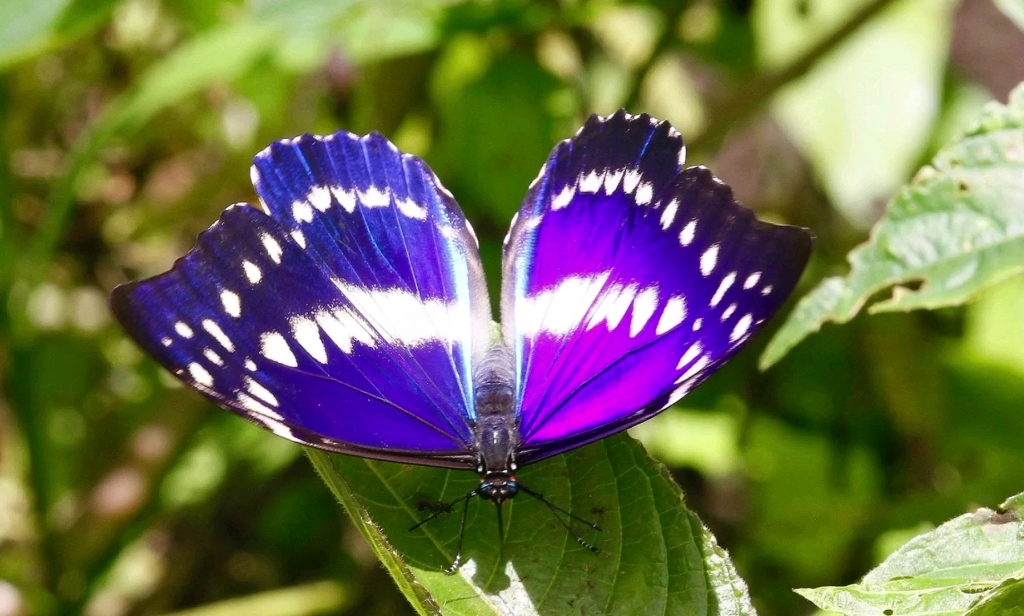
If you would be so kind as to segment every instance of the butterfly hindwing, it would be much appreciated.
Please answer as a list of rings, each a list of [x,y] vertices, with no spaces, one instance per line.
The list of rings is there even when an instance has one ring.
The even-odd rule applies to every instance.
[[[267,213],[242,205],[231,206],[169,273],[118,288],[112,297],[115,312],[132,336],[166,368],[222,405],[298,442],[365,456],[457,467],[473,464],[471,422],[474,417],[471,377],[472,357],[486,341],[488,303],[476,244],[459,208],[422,161],[399,151],[377,134],[360,138],[341,132],[329,137],[305,136],[275,143],[256,157],[252,179]]]
[[[504,337],[515,353],[518,414],[522,445],[520,459],[527,463],[590,442],[639,423],[679,399],[731,356],[779,307],[796,284],[810,254],[811,236],[805,229],[760,222],[734,200],[730,189],[701,167],[681,168],[685,151],[681,136],[666,123],[621,112],[607,118],[593,116],[574,138],[557,145],[530,190],[507,238],[503,260],[502,316]]]

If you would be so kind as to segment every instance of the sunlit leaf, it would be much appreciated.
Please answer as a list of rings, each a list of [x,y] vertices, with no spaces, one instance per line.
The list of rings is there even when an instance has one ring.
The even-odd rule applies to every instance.
[[[869,240],[848,255],[852,268],[846,277],[828,278],[801,300],[761,357],[761,367],[769,367],[805,337],[829,321],[841,323],[851,320],[875,293],[897,285],[920,281],[920,288],[913,290],[898,285],[889,299],[869,307],[871,312],[928,309],[963,304],[985,288],[1024,272],[1024,85],[1013,91],[1008,105],[991,104],[978,122],[959,139],[943,149],[889,203],[885,216],[873,229]]]
[[[651,460],[637,443],[624,434],[526,468],[518,474],[520,481],[547,496],[550,500],[600,524],[604,532],[577,528],[601,549],[596,555],[574,542],[543,503],[522,495],[505,506],[506,534],[503,549],[498,537],[493,506],[476,498],[470,501],[465,543],[466,564],[452,577],[442,573],[452,560],[458,535],[458,510],[410,533],[409,528],[423,516],[418,503],[453,500],[479,484],[473,473],[390,464],[308,450],[313,463],[414,607],[422,614],[557,614],[564,613],[639,614],[754,614],[744,583],[737,575],[727,555],[693,513],[683,505],[681,493],[663,466]]]
[[[876,201],[889,195],[912,173],[938,113],[955,3],[949,0],[905,0],[896,2],[863,27],[802,78],[783,89],[772,104],[773,113],[812,164],[833,203],[852,222],[869,225]],[[850,2],[794,2],[787,0],[759,0],[753,20],[760,60],[768,69],[781,69],[837,28],[869,0]]]
[[[909,541],[873,570],[859,583],[851,586],[802,589],[797,591],[821,608],[852,616],[895,614],[902,616],[959,616],[965,614],[1007,614],[982,605],[1011,605],[1006,597],[1021,597],[1020,580],[1024,575],[1024,525],[1018,511],[1024,493],[1007,500],[997,511],[982,508],[974,513],[965,514]],[[966,612],[974,606],[978,610]]]

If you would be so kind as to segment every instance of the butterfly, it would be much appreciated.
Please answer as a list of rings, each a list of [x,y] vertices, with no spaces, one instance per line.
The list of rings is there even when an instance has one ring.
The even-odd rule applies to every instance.
[[[542,500],[578,542],[591,549],[559,514],[595,526],[557,506],[515,479],[516,469],[625,430],[675,403],[729,359],[783,303],[798,281],[811,253],[812,235],[804,228],[760,222],[734,199],[731,189],[701,166],[684,168],[685,148],[681,135],[666,122],[620,111],[608,117],[592,116],[573,137],[557,144],[530,187],[503,243],[500,327],[494,325],[476,235],[455,200],[422,159],[401,152],[380,133],[360,137],[344,131],[323,137],[308,135],[275,142],[256,156],[250,174],[262,208],[232,204],[167,273],[116,287],[110,298],[114,314],[131,337],[164,367],[217,404],[285,438],[312,447],[374,459],[476,471],[481,483],[462,498],[438,507],[424,522],[462,503],[462,528],[473,495],[496,503],[500,528],[502,503],[522,492]],[[449,573],[460,567],[462,532]]]

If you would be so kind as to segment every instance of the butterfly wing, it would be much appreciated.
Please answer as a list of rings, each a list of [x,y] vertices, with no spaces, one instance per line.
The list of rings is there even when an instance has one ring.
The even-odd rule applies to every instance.
[[[168,273],[116,288],[111,299],[116,316],[133,338],[166,368],[214,401],[283,436],[308,445],[375,458],[452,467],[471,466],[475,460],[469,423],[474,418],[471,377],[472,356],[483,352],[490,326],[489,307],[477,246],[460,209],[423,161],[401,153],[379,134],[361,138],[342,132],[328,137],[306,136],[273,144],[256,157],[252,175],[265,212],[243,205],[231,206]]]
[[[521,440],[520,460],[527,463],[596,440],[639,423],[678,400],[727,360],[780,306],[796,284],[809,257],[812,239],[807,229],[762,223],[734,200],[730,189],[702,167],[682,168],[685,151],[681,137],[668,123],[620,112],[605,119],[594,115],[574,137],[556,146],[520,208],[504,247],[502,301],[503,335],[515,354],[517,403]]]

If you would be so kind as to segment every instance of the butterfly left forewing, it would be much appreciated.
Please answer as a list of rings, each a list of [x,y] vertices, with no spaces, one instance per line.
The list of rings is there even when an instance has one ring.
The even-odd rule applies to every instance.
[[[276,143],[257,157],[253,177],[267,214],[246,205],[231,206],[199,239],[195,248],[164,275],[117,288],[112,297],[115,314],[136,341],[174,374],[218,403],[284,436],[309,445],[372,457],[457,467],[473,465],[471,362],[480,308],[487,306],[476,247],[459,209],[420,160],[399,153],[378,134],[363,139],[341,133],[330,137],[305,137]]]
[[[606,119],[594,116],[574,138],[558,145],[529,192],[505,243],[502,309],[504,335],[515,353],[522,461],[531,461],[589,442],[636,424],[679,399],[733,354],[780,306],[797,282],[810,252],[810,235],[803,229],[763,223],[735,202],[730,190],[703,168],[682,169],[683,139],[667,124],[619,113]]]

